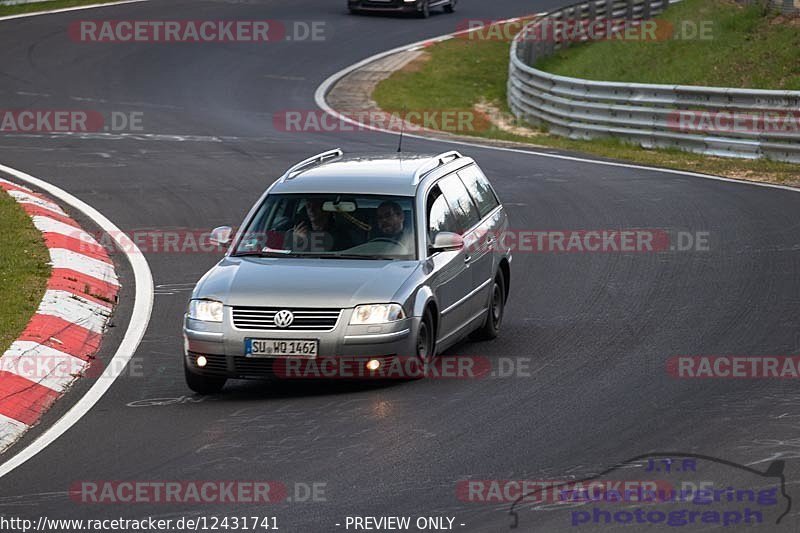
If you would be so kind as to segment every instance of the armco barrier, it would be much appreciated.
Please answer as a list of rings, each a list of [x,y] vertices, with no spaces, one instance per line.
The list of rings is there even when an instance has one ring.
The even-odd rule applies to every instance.
[[[775,8],[788,15],[795,15],[800,14],[800,1],[796,0],[770,0],[770,5]]]
[[[616,137],[647,147],[669,147],[711,155],[746,158],[765,158],[800,163],[800,91],[786,91],[594,81],[555,75],[534,68],[536,61],[551,54],[569,44],[559,31],[549,38],[540,38],[548,29],[541,28],[544,23],[553,26],[553,21],[612,21],[649,19],[662,12],[668,5],[668,0],[594,0],[555,10],[525,26],[515,38],[511,48],[508,87],[508,103],[515,116],[534,124],[546,126],[551,133],[576,139],[591,139],[601,137]],[[781,131],[777,128],[745,127],[715,128],[702,131],[690,128],[688,132],[679,127],[678,118],[680,111],[711,117],[727,117],[768,116],[793,117],[795,126]]]
[[[0,0],[0,6],[14,5],[27,4],[43,2],[49,0]]]

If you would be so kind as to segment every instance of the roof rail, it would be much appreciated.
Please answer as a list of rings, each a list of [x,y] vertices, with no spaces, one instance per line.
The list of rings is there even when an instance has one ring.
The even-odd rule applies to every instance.
[[[459,158],[464,157],[457,151],[449,151],[438,154],[436,157],[442,165]]]
[[[430,162],[420,167],[415,173],[413,184],[418,184],[425,175],[439,167],[463,157],[458,151],[447,151],[434,156]]]
[[[325,162],[325,161],[339,158],[343,156],[343,151],[339,148],[327,151],[326,151],[301,161],[289,168],[283,175],[282,180],[291,179],[293,178],[301,172],[313,166],[319,165]]]

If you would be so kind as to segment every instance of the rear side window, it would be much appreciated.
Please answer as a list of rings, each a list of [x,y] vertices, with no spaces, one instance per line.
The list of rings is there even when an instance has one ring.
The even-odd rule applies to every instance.
[[[452,232],[456,230],[457,222],[445,198],[442,194],[438,186],[434,186],[430,192],[427,201],[427,221],[429,240],[432,243],[436,234],[440,232]]]
[[[456,174],[452,174],[439,181],[438,184],[453,212],[455,216],[457,227],[456,232],[461,233],[465,232],[479,221],[481,217],[477,207],[473,201],[464,185]]]
[[[486,177],[477,166],[473,165],[458,171],[458,174],[478,207],[481,217],[485,216],[498,206],[499,202],[492,189]]]

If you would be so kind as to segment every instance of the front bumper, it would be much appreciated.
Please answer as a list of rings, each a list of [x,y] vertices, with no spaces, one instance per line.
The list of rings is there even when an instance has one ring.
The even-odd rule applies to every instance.
[[[369,0],[348,0],[348,8],[352,10],[365,11],[407,13],[419,13],[422,9],[422,4],[417,0],[413,2],[405,2],[401,0],[392,0],[384,2]]]
[[[343,309],[333,330],[327,331],[280,330],[243,330],[236,328],[233,324],[230,308],[226,307],[222,324],[202,322],[184,317],[184,358],[188,369],[195,374],[239,378],[287,377],[284,371],[286,365],[306,364],[308,360],[300,357],[246,357],[244,347],[246,338],[319,340],[317,362],[327,359],[349,360],[366,363],[370,358],[382,361],[396,357],[412,357],[416,352],[415,348],[416,334],[421,318],[411,317],[388,324],[349,326],[352,309]],[[206,358],[207,364],[202,368],[197,365],[197,358],[201,355]]]

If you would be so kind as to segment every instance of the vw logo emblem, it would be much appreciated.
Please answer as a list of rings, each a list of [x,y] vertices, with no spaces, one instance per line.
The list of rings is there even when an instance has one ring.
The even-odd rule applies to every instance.
[[[274,323],[277,327],[282,328],[287,328],[293,323],[294,317],[293,313],[288,310],[282,310],[277,312],[274,318]]]

